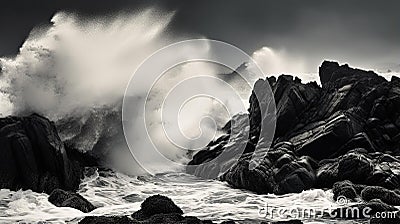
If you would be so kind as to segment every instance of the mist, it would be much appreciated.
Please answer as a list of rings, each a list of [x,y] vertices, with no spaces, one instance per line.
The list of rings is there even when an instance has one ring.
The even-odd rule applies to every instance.
[[[0,78],[2,106],[1,115],[27,115],[31,113],[38,113],[57,123],[64,123],[61,127],[72,126],[64,124],[75,122],[81,128],[68,130],[59,130],[63,140],[69,140],[84,153],[96,148],[103,137],[112,142],[100,153],[106,166],[132,174],[143,173],[142,169],[134,160],[125,143],[108,138],[121,138],[121,133],[114,135],[107,130],[115,125],[106,120],[108,115],[120,111],[122,99],[129,80],[139,65],[152,53],[162,47],[179,40],[178,38],[172,39],[166,30],[174,15],[174,12],[166,12],[152,7],[139,12],[117,14],[113,16],[84,18],[76,14],[63,12],[56,13],[51,20],[52,26],[38,27],[31,32],[15,57],[1,58],[1,74]],[[187,149],[199,149],[220,134],[219,130],[230,118],[233,114],[246,111],[246,106],[227,114],[226,106],[235,103],[230,85],[226,86],[222,79],[216,78],[218,74],[233,72],[213,63],[191,62],[173,68],[165,73],[155,84],[148,97],[146,90],[139,88],[135,90],[135,94],[131,96],[139,101],[147,99],[150,112],[146,114],[149,124],[149,135],[157,141],[150,143],[145,140],[147,134],[145,130],[135,130],[137,153],[147,154],[148,161],[156,172],[164,172],[173,168],[158,164],[146,150],[151,143],[159,144],[162,154],[174,161],[187,161],[187,151],[179,149],[167,136],[180,136],[174,139]],[[213,89],[221,93],[219,99],[195,98],[188,101],[182,106],[172,100],[170,106],[178,107],[183,106],[174,126],[160,119],[161,104],[178,82],[201,76],[208,76],[208,80],[195,84],[201,90]],[[188,54],[199,51],[209,55],[212,49],[205,46],[200,49],[189,49]],[[121,129],[120,118],[114,121],[117,130]],[[139,107],[136,111],[138,121],[143,118]],[[191,88],[190,86],[183,89],[183,93],[189,94]],[[91,131],[82,130],[82,125],[88,125]],[[247,96],[239,102],[247,101]],[[244,90],[238,90],[242,95]],[[247,87],[248,95],[251,90]]]

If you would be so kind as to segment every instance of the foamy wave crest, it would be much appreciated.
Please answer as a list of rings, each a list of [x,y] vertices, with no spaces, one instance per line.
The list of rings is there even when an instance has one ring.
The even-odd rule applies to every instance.
[[[141,167],[134,161],[124,137],[121,117],[122,99],[127,85],[132,75],[139,66],[150,54],[172,42],[171,35],[166,35],[167,28],[175,12],[165,12],[151,8],[134,13],[121,13],[113,16],[85,18],[72,13],[58,12],[51,20],[51,26],[35,28],[22,46],[18,55],[11,58],[0,58],[1,71],[0,84],[1,115],[23,115],[35,112],[43,115],[56,122],[61,137],[68,146],[84,152],[90,152],[102,164],[126,173],[135,174],[143,173]],[[153,172],[165,172],[173,168],[162,163],[158,164],[147,150],[149,146],[144,140],[149,132],[154,144],[163,145],[173,138],[180,147],[164,147],[163,155],[181,163],[187,159],[187,152],[179,149],[200,149],[219,134],[220,129],[235,113],[246,112],[248,105],[247,101],[254,79],[264,76],[260,73],[255,75],[245,67],[239,65],[247,61],[237,61],[228,69],[211,63],[195,62],[180,65],[167,71],[152,87],[150,94],[143,84],[148,81],[147,75],[135,80],[135,87],[129,96],[134,106],[145,100],[147,106],[146,119],[149,123],[148,130],[138,129],[133,130],[135,143],[140,151],[154,167]],[[182,55],[203,55],[206,59],[219,50],[207,44],[202,44],[183,49]],[[169,113],[164,113],[164,121],[158,118],[160,107],[164,100],[168,100],[166,104],[175,109],[183,105],[179,113],[179,123],[167,124]],[[206,93],[212,90],[215,97],[193,97],[186,102],[175,103],[177,96],[195,91]],[[231,70],[238,68],[245,72],[250,80],[244,80]],[[133,108],[132,116],[142,119],[141,108]],[[189,78],[185,85],[174,86]],[[182,91],[170,92],[171,88]],[[166,129],[169,136],[163,135]]]
[[[173,13],[164,13],[154,9],[148,9],[138,13],[119,15],[103,18],[81,18],[77,15],[68,13],[58,13],[52,18],[50,27],[35,28],[20,49],[19,54],[13,58],[1,58],[2,73],[1,78],[3,96],[9,99],[9,107],[0,112],[4,115],[37,112],[45,115],[54,120],[84,112],[91,108],[114,104],[122,97],[127,81],[140,62],[151,52],[165,44],[165,38],[161,39],[160,37],[171,20]]]
[[[50,26],[35,28],[22,46],[18,55],[12,58],[0,58],[1,68],[0,84],[2,101],[1,115],[23,115],[35,112],[43,115],[56,122],[61,138],[71,147],[84,152],[89,152],[104,165],[126,173],[141,174],[141,167],[134,161],[123,136],[121,116],[122,98],[128,81],[141,62],[153,52],[173,41],[166,33],[168,25],[175,14],[151,8],[139,12],[105,17],[85,18],[75,14],[60,12],[53,17]],[[146,80],[146,76],[137,81],[134,91],[130,96],[136,104],[145,98],[149,109],[146,117],[149,122],[157,123],[158,106],[170,89],[179,82],[189,77],[208,75],[215,78],[209,81],[196,82],[196,86],[203,90],[212,89],[224,95],[222,105],[229,104],[230,94],[224,90],[216,80],[217,74],[225,73],[230,74],[231,70],[226,71],[208,63],[197,62],[186,64],[170,70],[152,89],[150,97],[147,97],[147,90],[142,85]],[[186,104],[180,126],[191,138],[182,143],[187,148],[200,148],[218,134],[215,130],[226,123],[232,115],[223,112],[224,108],[216,100],[206,99],[196,99]],[[146,133],[142,130],[134,130],[135,140],[140,147],[141,153],[148,154],[146,150],[148,146],[142,140]],[[202,45],[187,50],[187,55],[198,54],[210,55],[211,51],[210,46]],[[186,154],[176,149],[168,150],[163,154],[177,160],[185,160]],[[203,123],[199,127],[196,118],[212,113],[216,123]],[[158,126],[152,125],[149,130],[154,139],[159,140],[164,138]],[[153,162],[156,172],[164,172],[172,168]],[[226,78],[234,85],[243,86],[235,77],[222,75],[221,79]],[[199,135],[198,131],[203,131],[204,136],[198,139],[199,144],[193,145],[193,137]],[[133,113],[140,117],[140,108],[135,108]],[[246,111],[246,106],[234,112]],[[250,92],[251,86],[246,85],[246,91]],[[157,142],[162,145],[165,140]],[[147,160],[152,160],[150,155]]]
[[[136,168],[124,165],[132,163],[132,157],[127,149],[122,135],[121,116],[121,104],[124,91],[130,77],[140,63],[151,53],[171,41],[164,35],[168,25],[173,18],[174,12],[164,12],[154,8],[139,11],[131,13],[121,13],[113,16],[89,18],[70,13],[58,12],[51,20],[51,25],[46,27],[38,27],[33,30],[20,49],[19,54],[11,58],[0,58],[1,115],[23,115],[35,112],[43,115],[56,122],[62,139],[82,151],[91,151],[105,163],[112,163],[109,166],[126,171]]]

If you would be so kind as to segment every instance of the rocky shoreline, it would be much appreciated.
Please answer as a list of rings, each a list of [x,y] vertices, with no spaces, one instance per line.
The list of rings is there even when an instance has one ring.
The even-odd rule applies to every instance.
[[[341,186],[340,182],[345,181],[364,186],[378,186],[397,198],[400,184],[400,78],[394,77],[389,81],[371,71],[366,71],[351,68],[347,65],[340,65],[336,62],[324,61],[319,69],[321,87],[315,83],[302,84],[300,79],[287,75],[257,80],[249,101],[250,106],[248,115],[236,115],[227,125],[234,122],[246,137],[245,130],[250,130],[244,153],[234,166],[220,176],[220,180],[228,182],[232,187],[250,190],[260,194],[272,193],[276,194],[297,193],[313,188],[329,188]],[[234,145],[243,145],[243,139],[230,138],[230,133],[227,134],[212,142],[203,150],[194,155],[190,165],[199,165],[194,169],[190,166],[187,171],[198,176],[207,178],[210,173],[218,173],[221,168],[233,161],[217,160],[212,164],[206,162],[216,158],[223,150],[229,150]],[[270,148],[266,148],[263,141],[264,133],[260,130],[262,122],[268,122],[268,111],[262,111],[261,103],[265,105],[266,85],[270,85],[274,95],[276,107],[276,132]],[[261,163],[254,169],[250,169],[249,163],[255,150],[263,155]],[[384,207],[392,209],[396,203],[383,200],[377,195],[367,197],[369,201],[374,199]],[[240,123],[240,116],[249,116],[250,128]],[[265,101],[258,102],[257,97]]]
[[[324,62],[321,66],[319,72],[322,88],[315,83],[302,84],[300,79],[291,76],[283,75],[276,79],[272,77],[265,80],[258,80],[251,95],[249,114],[244,116],[249,116],[250,124],[250,134],[245,152],[237,164],[221,176],[221,181],[226,181],[234,187],[247,189],[260,193],[273,193],[277,194],[296,193],[312,188],[331,188],[336,181],[349,180],[358,184],[375,185],[393,189],[400,186],[400,78],[394,77],[389,81],[370,71],[365,71],[351,68],[347,65],[340,66],[337,62]],[[260,133],[260,124],[267,121],[260,117],[260,107],[256,96],[263,96],[267,84],[271,85],[277,107],[276,130],[271,148],[264,148],[263,137]],[[207,148],[194,155],[193,160],[188,164],[197,165],[214,158],[222,151],[226,149],[230,133],[209,144]],[[265,154],[260,165],[253,170],[249,170],[248,163],[255,149]],[[207,167],[198,166],[197,170],[187,170],[195,175],[206,177],[210,169],[220,169],[219,165],[223,165],[226,161]],[[239,145],[243,143],[234,140],[228,144]],[[239,123],[235,119],[229,122]],[[239,129],[246,130],[246,126]]]
[[[341,196],[359,203],[355,206],[367,206],[372,208],[371,215],[383,211],[398,211],[394,206],[400,206],[400,78],[393,77],[390,82],[373,72],[356,69],[333,62],[324,62],[319,69],[321,87],[315,83],[302,84],[300,79],[285,75],[258,80],[254,87],[248,115],[235,115],[226,127],[235,122],[243,131],[250,130],[248,139],[236,138],[237,142],[230,140],[230,132],[211,142],[205,149],[194,155],[190,165],[200,165],[195,169],[187,169],[188,173],[207,178],[210,173],[218,173],[222,166],[233,161],[219,161],[211,165],[204,163],[213,159],[228,147],[233,148],[245,144],[245,152],[234,166],[218,178],[236,188],[246,189],[261,194],[271,193],[278,194],[297,193],[314,188],[332,188],[335,200]],[[95,209],[91,203],[74,191],[78,189],[85,165],[96,165],[96,159],[80,152],[61,140],[53,122],[37,114],[24,117],[12,117],[0,118],[0,140],[2,144],[0,160],[0,187],[13,190],[26,189],[49,194],[49,201],[57,206],[75,208],[87,213]],[[156,195],[144,200],[141,210],[131,215],[116,217],[86,217],[79,223],[212,223],[212,221],[198,219],[194,217],[184,216],[182,210],[167,197]],[[272,87],[277,107],[276,130],[271,148],[265,148],[261,123],[270,121],[265,117],[261,117],[262,108],[256,96],[263,96],[267,84]],[[254,169],[249,169],[250,160],[255,150],[264,154],[261,163]],[[399,223],[399,217],[391,219],[371,219],[371,223]],[[249,116],[250,127],[240,127],[243,116]],[[294,220],[280,223],[302,223]],[[336,217],[340,218],[361,218],[359,217]]]

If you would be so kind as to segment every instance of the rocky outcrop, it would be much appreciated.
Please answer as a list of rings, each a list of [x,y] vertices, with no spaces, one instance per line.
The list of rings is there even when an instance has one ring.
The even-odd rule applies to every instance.
[[[34,113],[33,115],[25,117],[12,117],[0,118],[0,142],[1,146],[0,155],[0,188],[6,188],[14,190],[23,189],[30,189],[37,192],[45,192],[49,194],[55,189],[75,190],[78,188],[82,174],[82,168],[78,162],[71,160],[68,156],[63,143],[60,139],[54,124],[47,119]]]
[[[233,167],[219,175],[220,179],[227,182],[234,187],[247,189],[260,193],[274,193],[279,194],[297,192],[315,187],[332,187],[336,182],[346,180],[359,184],[384,187],[388,189],[394,189],[400,186],[399,177],[400,133],[400,79],[395,77],[388,81],[374,72],[351,68],[347,65],[340,65],[336,62],[324,61],[319,69],[321,87],[314,83],[303,84],[299,79],[286,75],[259,80],[255,83],[248,112],[249,126],[241,126],[234,139],[230,131],[194,155],[190,164],[199,164],[196,168],[188,167],[188,172],[205,178],[212,168],[218,170],[222,167],[213,163],[202,164],[211,161],[227,149],[234,152],[236,148],[245,148],[244,152]],[[270,108],[268,98],[271,90],[274,96],[276,108],[276,130],[270,147],[264,141],[272,136],[270,131],[261,130],[264,123],[273,122]],[[234,130],[230,125],[239,122],[245,115],[232,117],[227,127]],[[256,164],[252,164],[255,155],[262,159]],[[223,165],[234,163],[233,159]],[[345,194],[355,194],[350,190]]]
[[[397,189],[400,185],[400,163],[399,159],[387,154],[377,152],[367,154],[365,149],[357,149],[335,159],[321,161],[317,173],[317,178],[316,187],[331,187],[336,182],[345,180],[349,180],[354,183],[375,186],[381,186],[390,189]]]
[[[240,188],[248,189],[260,193],[268,193],[283,194],[287,192],[294,192],[298,193],[305,189],[311,188],[315,181],[315,174],[313,168],[315,162],[308,156],[298,157],[293,153],[292,146],[290,143],[282,143],[281,145],[271,150],[266,150],[264,158],[261,163],[253,169],[249,169],[250,157],[253,155],[251,153],[245,154],[234,167],[224,174],[222,175],[220,179],[226,181],[233,186]]]
[[[58,207],[69,207],[74,208],[86,213],[91,211],[95,209],[95,206],[94,206],[87,200],[83,197],[77,193],[68,191],[66,191],[59,189],[55,189],[49,196],[48,201]]]

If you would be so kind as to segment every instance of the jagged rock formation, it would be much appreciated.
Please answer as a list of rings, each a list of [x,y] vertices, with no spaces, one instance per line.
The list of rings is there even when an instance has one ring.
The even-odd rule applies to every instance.
[[[6,188],[14,190],[23,189],[30,189],[37,192],[42,192],[51,193],[54,189],[59,188],[67,190],[76,190],[79,185],[83,170],[79,163],[69,159],[63,143],[60,139],[54,124],[47,119],[34,113],[33,115],[25,117],[12,117],[0,118],[0,142],[1,146],[0,155],[0,188]]]
[[[314,83],[303,84],[299,79],[286,75],[259,80],[255,84],[250,101],[250,105],[248,117],[250,123],[249,127],[241,127],[242,136],[249,135],[244,144],[242,139],[237,145],[241,147],[246,144],[246,149],[236,165],[219,177],[222,181],[226,181],[234,187],[247,189],[260,193],[273,193],[280,194],[298,192],[315,187],[332,187],[335,182],[349,179],[358,184],[377,185],[390,189],[400,188],[400,165],[398,156],[400,152],[400,78],[393,77],[390,82],[371,71],[366,71],[351,68],[347,65],[340,66],[337,62],[324,61],[319,69],[321,87]],[[269,134],[260,130],[262,122],[269,122],[270,117],[260,117],[270,112],[262,111],[259,101],[266,89],[266,85],[270,85],[274,95],[276,107],[276,131],[270,148],[263,148],[263,139]],[[236,141],[226,141],[231,136],[229,132],[224,136],[212,142],[204,149],[194,155],[190,165],[197,165],[213,159],[224,150],[234,150]],[[264,152],[262,162],[254,169],[250,169],[251,158],[254,150]],[[199,165],[196,170],[189,166],[187,171],[196,175],[207,177],[207,167]],[[237,115],[227,124],[237,123]],[[220,166],[218,161],[213,166]]]

